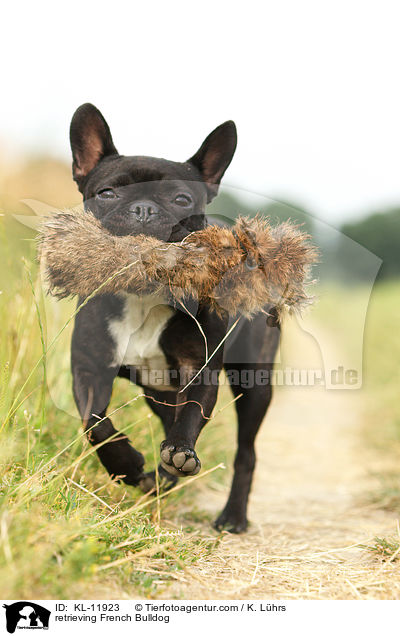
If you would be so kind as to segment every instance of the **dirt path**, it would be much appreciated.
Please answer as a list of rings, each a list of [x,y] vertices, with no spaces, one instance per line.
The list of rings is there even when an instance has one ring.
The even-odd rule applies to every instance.
[[[257,441],[258,464],[249,507],[250,529],[245,536],[226,535],[217,550],[186,572],[181,583],[172,584],[165,592],[169,598],[201,599],[224,598],[306,599],[400,598],[400,566],[395,562],[382,562],[374,555],[356,546],[371,542],[375,536],[396,536],[398,532],[395,516],[366,503],[365,494],[375,485],[371,474],[378,459],[361,443],[362,405],[362,391],[326,391],[322,388],[287,387],[276,391],[274,400]],[[211,491],[205,483],[196,504],[215,516],[225,503],[226,492]]]

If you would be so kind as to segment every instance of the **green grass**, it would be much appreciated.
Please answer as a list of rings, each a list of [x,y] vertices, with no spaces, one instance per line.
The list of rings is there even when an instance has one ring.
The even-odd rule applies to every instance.
[[[34,244],[27,242],[15,254],[3,229],[1,245],[2,264],[10,263],[9,276],[2,272],[3,289],[0,298],[0,319],[3,329],[0,345],[0,534],[0,598],[53,598],[150,597],[156,595],[195,561],[208,555],[221,539],[191,502],[192,495],[207,482],[207,487],[227,480],[227,472],[214,468],[221,462],[231,461],[232,453],[225,450],[226,435],[234,435],[233,406],[221,411],[206,429],[199,444],[204,470],[199,476],[181,482],[177,491],[156,497],[116,484],[109,478],[83,435],[73,400],[69,367],[69,341],[75,304],[64,301],[59,303],[43,296],[34,260]],[[139,388],[118,379],[110,407],[118,429],[126,432],[145,456],[149,469],[158,463],[158,446],[163,437],[160,424],[147,406]],[[222,391],[217,411],[232,399],[228,391]]]
[[[381,485],[370,495],[371,501],[382,507],[400,512],[400,402],[399,398],[400,376],[400,281],[395,280],[377,283],[373,289],[368,308],[365,326],[363,356],[363,386],[360,391],[364,407],[364,424],[363,428],[364,440],[381,458],[381,467],[378,473],[374,473]],[[340,346],[351,349],[357,339],[359,326],[358,309],[366,292],[364,287],[352,288],[331,287],[324,292],[315,310],[316,317],[323,322],[332,333],[337,335]],[[338,330],[338,325],[345,327]]]
[[[382,561],[394,561],[399,559],[400,548],[400,544],[398,539],[392,538],[387,539],[379,537],[375,537],[372,545],[362,546],[364,549],[372,553]]]

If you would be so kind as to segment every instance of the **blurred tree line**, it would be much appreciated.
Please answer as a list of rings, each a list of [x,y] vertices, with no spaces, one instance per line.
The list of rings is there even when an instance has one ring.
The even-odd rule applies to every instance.
[[[289,220],[301,226],[304,231],[312,234],[314,225],[312,216],[305,210],[298,206],[295,206],[289,203],[273,201],[264,197],[257,197],[257,203],[248,202],[244,197],[236,195],[233,189],[230,191],[222,186],[219,194],[207,208],[207,214],[225,221],[236,219],[239,215],[244,216],[252,216],[259,214],[270,219],[272,223],[277,223]]]
[[[382,259],[382,265],[378,274],[378,279],[384,279],[396,277],[400,275],[400,209],[396,208],[385,211],[373,213],[358,221],[344,224],[341,229],[344,235],[357,242]],[[351,264],[351,254],[347,244],[343,240],[339,242],[338,251],[338,259],[342,260],[344,264]],[[355,275],[362,281],[364,277],[362,268],[357,267],[358,263],[352,263]]]

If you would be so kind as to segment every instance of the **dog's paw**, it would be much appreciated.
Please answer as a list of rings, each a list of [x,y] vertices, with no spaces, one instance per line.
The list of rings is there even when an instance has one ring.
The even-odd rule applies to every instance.
[[[224,510],[217,518],[213,524],[213,527],[217,530],[221,531],[224,530],[231,533],[239,534],[244,532],[247,530],[248,524],[246,517],[242,517],[232,512]]]
[[[165,441],[161,445],[160,451],[161,461],[161,465],[169,474],[177,476],[190,476],[195,475],[201,470],[201,463],[194,450],[185,446],[174,446]]]
[[[98,448],[97,452],[100,459],[110,475],[119,483],[122,481],[126,484],[132,486],[137,486],[143,476],[144,456],[129,444],[126,439],[117,439],[109,443],[103,445]]]
[[[160,465],[157,470],[158,474],[159,485],[159,489],[164,492],[168,491],[174,487],[178,481],[178,477],[169,473]],[[152,471],[150,472],[144,473],[142,478],[139,483],[139,486],[144,493],[152,491],[152,494],[156,494],[157,489],[156,486],[156,471]]]

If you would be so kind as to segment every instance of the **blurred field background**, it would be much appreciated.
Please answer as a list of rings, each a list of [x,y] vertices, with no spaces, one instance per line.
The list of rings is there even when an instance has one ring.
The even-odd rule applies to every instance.
[[[234,450],[235,420],[231,394],[222,389],[213,421],[205,428],[197,448],[205,466],[210,470],[182,483],[177,491],[161,497],[142,496],[138,490],[122,487],[110,481],[82,434],[73,402],[69,366],[69,342],[75,303],[67,301],[57,302],[44,296],[35,258],[35,232],[13,218],[14,214],[32,214],[22,198],[37,200],[56,207],[75,206],[80,200],[67,164],[49,157],[38,157],[0,171],[0,317],[3,332],[0,343],[0,463],[1,479],[0,502],[0,598],[101,598],[152,597],[168,593],[168,584],[177,581],[196,560],[207,558],[219,544],[221,536],[210,528],[205,533],[204,521],[212,522],[196,504],[196,495],[206,489],[227,489]],[[400,256],[397,246],[400,239],[400,209],[380,210],[340,229],[384,260],[371,299],[365,329],[363,402],[364,406],[363,442],[382,456],[382,470],[378,476],[381,487],[366,494],[375,504],[400,513],[400,481],[398,465],[400,454],[400,407],[398,398],[400,346],[398,327],[400,320]],[[340,241],[322,248],[323,294],[312,315],[336,338],[338,321],[344,327],[339,335],[342,348],[351,347],[359,324],[352,319],[365,290],[363,276]],[[161,428],[155,416],[151,417],[138,388],[118,380],[110,411],[117,411],[114,416],[120,431],[125,430],[145,455],[149,466],[157,462]],[[312,217],[292,204],[269,203],[262,211],[274,220],[290,218],[304,224],[318,243]],[[260,210],[231,193],[222,193],[212,211],[219,215],[254,214]],[[391,543],[393,554],[400,545]],[[220,464],[227,464],[228,471],[221,470]]]

